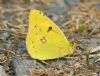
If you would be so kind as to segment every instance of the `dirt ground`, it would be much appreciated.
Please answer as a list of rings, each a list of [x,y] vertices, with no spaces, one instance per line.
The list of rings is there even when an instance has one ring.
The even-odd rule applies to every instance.
[[[100,0],[19,0],[0,0],[0,66],[3,66],[3,68],[7,76],[100,76]],[[42,11],[47,14],[49,18],[53,20],[60,28],[64,33],[66,37],[70,42],[74,42],[75,44],[74,52],[72,55],[57,59],[50,60],[44,61],[46,62],[37,60],[31,58],[27,52],[25,41],[28,29],[28,18],[29,10],[34,8]]]

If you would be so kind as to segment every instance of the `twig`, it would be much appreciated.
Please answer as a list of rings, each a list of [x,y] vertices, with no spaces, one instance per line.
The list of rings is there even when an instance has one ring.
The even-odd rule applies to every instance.
[[[90,49],[90,53],[93,53],[98,51],[99,49],[100,51],[100,46],[97,46],[97,47],[91,50]]]

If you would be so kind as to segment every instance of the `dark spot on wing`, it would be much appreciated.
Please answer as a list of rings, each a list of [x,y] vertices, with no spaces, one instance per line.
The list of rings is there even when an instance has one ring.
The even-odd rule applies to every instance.
[[[40,13],[41,15],[45,15],[41,12]]]
[[[34,42],[33,40],[32,42],[32,46],[34,49],[34,44],[33,46]]]
[[[50,27],[49,25],[47,32],[50,32],[52,29],[51,25]]]
[[[34,41],[31,42],[34,43]]]
[[[42,15],[45,16],[45,13],[42,12],[38,12]]]
[[[35,24],[35,29],[37,27]]]

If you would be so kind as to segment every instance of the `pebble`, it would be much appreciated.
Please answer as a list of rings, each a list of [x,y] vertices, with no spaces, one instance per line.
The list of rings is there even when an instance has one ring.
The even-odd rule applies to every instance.
[[[0,65],[0,76],[7,76],[7,75],[3,67],[3,66]]]
[[[29,76],[30,74],[30,70],[32,69],[36,69],[38,66],[37,62],[36,61],[36,60],[31,59],[33,60],[24,59],[16,58],[12,61],[12,65],[14,70],[15,76]],[[39,66],[40,66],[40,65],[39,64]]]
[[[79,0],[64,0],[66,4],[71,5],[69,6],[74,6],[80,4],[81,1]]]

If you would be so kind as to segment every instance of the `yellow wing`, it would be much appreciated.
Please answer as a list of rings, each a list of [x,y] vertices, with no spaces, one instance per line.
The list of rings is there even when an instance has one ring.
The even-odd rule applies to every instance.
[[[72,53],[72,46],[66,38],[62,31],[56,26],[58,25],[56,25],[43,13],[38,10],[34,9],[30,11],[29,16],[29,28],[26,40],[26,45],[28,52],[32,58],[34,58],[40,60],[45,60],[57,58],[62,57],[69,54],[71,51]]]

